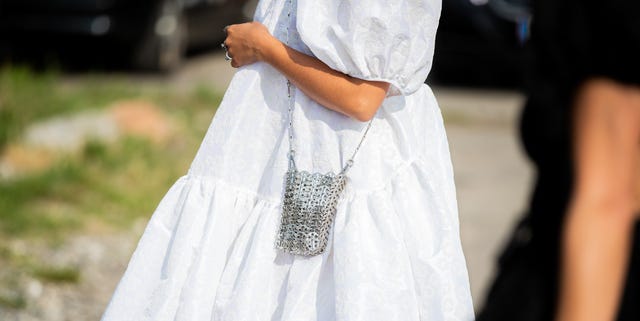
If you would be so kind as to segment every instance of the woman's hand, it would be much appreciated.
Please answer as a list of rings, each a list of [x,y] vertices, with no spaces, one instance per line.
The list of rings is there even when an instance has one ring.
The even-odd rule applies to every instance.
[[[316,58],[290,48],[271,35],[266,27],[258,22],[242,23],[226,27],[227,37],[224,43],[231,58],[231,65],[235,68],[261,61],[269,64],[285,75],[294,85],[311,98],[325,107],[361,121],[367,121],[372,119],[385,98],[391,84],[379,81],[368,81],[353,77],[332,69],[323,62]]]
[[[231,65],[236,68],[263,60],[265,48],[275,40],[264,25],[258,22],[249,22],[246,23],[231,25],[225,28],[227,35],[224,43],[227,48],[229,56],[232,57]]]

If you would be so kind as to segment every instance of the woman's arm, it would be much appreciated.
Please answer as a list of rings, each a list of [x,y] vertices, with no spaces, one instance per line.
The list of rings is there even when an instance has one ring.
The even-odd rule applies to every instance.
[[[557,321],[611,321],[615,319],[623,289],[629,257],[634,223],[638,209],[635,197],[640,160],[640,90],[605,80],[592,80],[584,85],[575,106],[574,143],[574,154],[576,173],[575,187],[563,235],[563,260],[560,300]]]
[[[268,63],[281,72],[295,85],[307,95],[323,106],[361,121],[366,121],[372,118],[386,96],[389,87],[389,83],[377,81],[367,81],[352,77],[332,69],[320,60],[297,51],[283,44],[269,33],[265,26],[256,21],[237,25],[232,25],[227,28],[227,36],[225,43],[232,58],[232,67],[238,67],[260,61]]]

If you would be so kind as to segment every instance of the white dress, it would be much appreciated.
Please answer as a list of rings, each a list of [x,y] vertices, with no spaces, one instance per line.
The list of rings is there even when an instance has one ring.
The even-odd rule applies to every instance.
[[[350,171],[348,185],[339,204],[328,247],[323,254],[312,257],[296,257],[273,248],[280,218],[280,203],[288,152],[286,79],[268,64],[256,63],[237,70],[188,173],[172,186],[154,213],[103,316],[102,321],[313,321],[408,321],[473,320],[473,313],[466,267],[460,241],[452,167],[440,110],[430,88],[423,83],[431,66],[435,34],[440,12],[440,0],[293,0],[292,19],[287,19],[286,0],[261,0],[254,18],[266,25],[272,34],[283,40],[290,22],[290,46],[318,58],[334,69],[359,78],[391,82],[391,93],[379,110]],[[317,104],[299,91],[295,96],[294,123],[297,168],[319,172],[338,171],[354,150],[366,125]]]

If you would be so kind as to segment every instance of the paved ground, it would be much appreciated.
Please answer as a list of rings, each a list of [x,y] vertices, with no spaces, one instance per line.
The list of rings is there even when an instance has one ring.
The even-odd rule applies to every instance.
[[[476,306],[481,303],[487,283],[491,280],[495,256],[526,202],[531,178],[531,170],[521,151],[517,136],[517,117],[522,98],[519,94],[504,92],[490,92],[434,88],[445,117],[456,180],[462,241],[466,256],[470,276],[472,291]]]

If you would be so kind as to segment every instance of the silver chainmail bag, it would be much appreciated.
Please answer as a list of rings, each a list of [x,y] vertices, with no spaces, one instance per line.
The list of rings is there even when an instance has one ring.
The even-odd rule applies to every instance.
[[[281,223],[275,247],[296,255],[310,256],[321,254],[327,246],[330,232],[335,214],[338,201],[345,187],[346,177],[342,174],[336,175],[332,173],[324,174],[299,171],[294,168],[290,168],[285,175],[285,188],[282,209]]]
[[[331,172],[324,174],[299,171],[296,166],[294,158],[295,154],[292,119],[295,100],[292,96],[293,90],[292,84],[287,79],[287,89],[289,104],[288,112],[289,120],[288,126],[290,149],[288,156],[289,164],[285,177],[281,220],[275,244],[276,248],[295,255],[308,256],[313,256],[323,253],[327,246],[338,203],[344,190],[347,181],[346,172],[353,164],[353,159],[360,148],[372,123],[373,118],[368,124],[360,141],[350,159],[337,175]],[[289,0],[288,5],[289,9],[288,16],[290,17],[291,4]],[[289,33],[287,26],[287,44]]]
[[[276,248],[295,255],[312,256],[323,253],[327,246],[338,203],[344,191],[347,181],[346,172],[353,164],[353,159],[360,147],[371,125],[370,121],[355,151],[341,171],[337,174],[330,172],[325,174],[314,172],[301,171],[297,169],[294,158],[295,151],[292,146],[288,155],[289,161],[288,169],[285,175],[281,220],[276,241]],[[293,146],[292,111],[290,106],[289,113],[289,131],[290,145]],[[291,86],[288,82],[289,92],[291,92]]]

